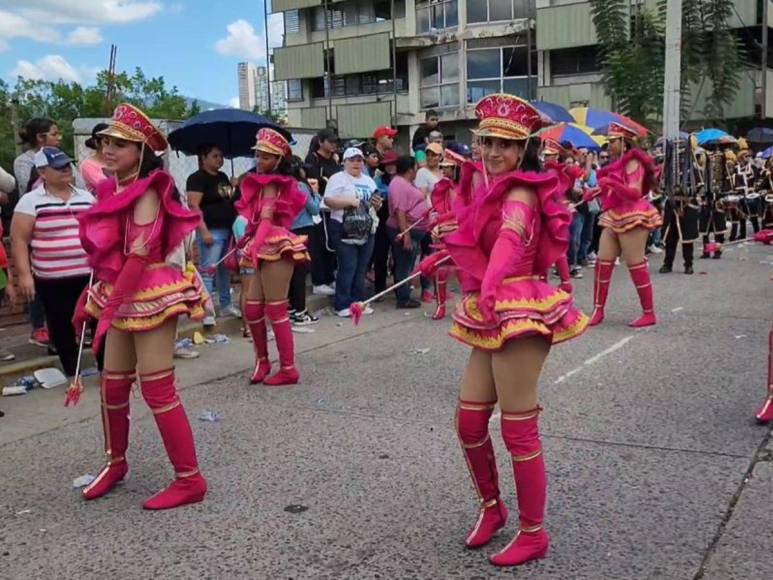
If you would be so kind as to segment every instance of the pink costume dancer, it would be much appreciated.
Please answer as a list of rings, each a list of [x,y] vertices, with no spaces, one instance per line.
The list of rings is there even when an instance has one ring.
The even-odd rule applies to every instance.
[[[497,401],[502,409],[501,434],[512,459],[520,521],[515,539],[489,560],[497,566],[512,566],[546,556],[549,539],[543,528],[546,493],[546,478],[538,427],[537,384],[541,368],[552,345],[581,335],[587,324],[587,317],[574,308],[572,296],[542,281],[543,272],[568,250],[570,217],[556,176],[540,173],[537,159],[528,160],[528,142],[540,119],[538,112],[525,101],[511,95],[497,94],[485,98],[476,106],[485,170],[484,181],[471,190],[473,180],[469,171],[462,180],[455,208],[459,225],[458,230],[445,238],[446,254],[450,254],[459,271],[464,297],[455,310],[451,337],[473,348],[462,382],[460,399],[456,414],[456,429],[480,504],[479,518],[464,542],[470,548],[483,547],[506,522],[508,513],[500,497],[497,467],[487,426]],[[421,271],[432,265],[431,258],[421,265]]]
[[[277,174],[277,170],[283,160],[292,154],[289,144],[281,134],[269,128],[263,128],[257,134],[256,150],[258,174],[248,174],[241,183],[241,197],[234,207],[248,222],[245,238],[243,267],[255,269],[245,306],[245,319],[252,335],[255,352],[255,363],[250,382],[274,387],[298,383],[299,377],[294,360],[294,342],[288,314],[287,298],[289,285],[295,263],[309,261],[305,245],[306,237],[293,234],[289,229],[306,202],[306,196],[300,190],[292,177]],[[271,366],[269,362],[266,317],[271,321],[279,354],[280,370],[270,377]]]
[[[145,502],[144,509],[166,509],[201,501],[208,486],[199,471],[192,432],[182,404],[176,392],[174,370],[171,366],[176,316],[185,314],[198,321],[204,316],[203,304],[207,296],[193,270],[183,271],[165,260],[180,248],[186,236],[196,229],[200,215],[180,205],[172,176],[158,169],[147,172],[147,161],[160,165],[154,152],[167,150],[166,140],[141,111],[130,105],[118,105],[109,128],[99,133],[106,140],[108,152],[134,150],[139,159],[122,179],[120,167],[115,170],[116,178],[103,181],[98,186],[97,203],[80,217],[80,236],[97,281],[85,291],[74,319],[77,328],[89,316],[99,319],[93,349],[98,350],[105,336],[105,366],[101,382],[103,424],[108,464],[94,481],[82,491],[86,500],[96,499],[109,492],[128,472],[126,453],[128,446],[130,391],[137,372],[142,395],[152,412],[175,473],[175,482]],[[139,205],[156,208],[147,223],[137,224]]]
[[[773,325],[769,333],[768,373],[767,397],[758,411],[755,416],[756,420],[761,424],[766,424],[773,420]],[[756,240],[766,244],[771,244],[771,236],[765,235],[764,230],[755,235]],[[773,230],[766,230],[769,232],[773,232]]]
[[[597,172],[602,210],[599,223],[603,227],[594,279],[594,311],[590,322],[591,326],[600,324],[604,318],[604,311],[616,259],[622,254],[637,292],[643,312],[642,316],[628,325],[637,328],[656,324],[652,286],[645,256],[646,243],[649,232],[661,226],[662,219],[657,209],[644,198],[654,185],[656,172],[653,160],[644,152],[633,147],[625,151],[626,144],[632,143],[636,136],[633,131],[621,125],[613,123],[609,127],[610,153],[617,160]]]

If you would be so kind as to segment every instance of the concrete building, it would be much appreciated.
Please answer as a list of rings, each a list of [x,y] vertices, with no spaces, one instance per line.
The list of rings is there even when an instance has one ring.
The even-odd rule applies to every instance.
[[[366,137],[374,126],[390,123],[401,129],[403,139],[424,120],[424,112],[431,107],[440,113],[442,131],[449,137],[468,142],[475,101],[490,93],[499,90],[565,105],[611,108],[611,102],[603,87],[589,2],[585,0],[394,0],[394,16],[391,0],[273,0],[273,10],[284,14],[285,29],[284,46],[274,50],[275,79],[287,81],[288,121],[292,127],[322,127],[333,121],[343,137]],[[758,56],[756,69],[751,68],[743,75],[737,99],[726,110],[727,118],[752,117],[766,103],[767,116],[773,116],[773,90],[763,91],[763,76]],[[752,49],[747,52],[759,55],[752,38],[761,39],[762,3],[755,0],[737,0],[733,25]],[[691,118],[697,123],[705,100],[696,89],[697,98]],[[632,0],[631,6],[654,8],[658,0]],[[767,87],[773,86],[773,74],[766,72]]]
[[[267,68],[263,66],[259,66],[256,68],[255,89],[255,106],[259,112],[268,111],[269,109],[269,85]]]
[[[536,46],[538,58],[539,98],[568,107],[587,106],[609,109],[612,104],[601,83],[601,67],[597,54],[597,39],[588,1],[566,0],[536,0]],[[763,116],[767,118],[773,118],[773,71],[769,69],[763,73],[760,47],[762,35],[763,3],[756,0],[735,0],[733,17],[730,24],[735,29],[741,43],[745,45],[749,67],[742,76],[737,97],[725,108],[725,115],[728,120]],[[708,88],[696,86],[691,90],[696,102],[692,102],[690,121],[695,125],[700,125]],[[633,0],[630,5],[633,10],[643,8],[657,10],[657,0]],[[768,14],[767,27],[773,26],[773,9]],[[769,66],[773,66],[773,58],[769,58]]]
[[[409,130],[423,123],[426,109],[435,109],[440,113],[441,127],[446,137],[469,141],[474,105],[485,94],[502,90],[526,97],[535,97],[537,87],[537,55],[533,41],[535,0],[372,0],[368,1],[294,0],[273,0],[273,11],[284,13],[285,29],[284,46],[274,50],[275,79],[287,81],[288,121],[290,126],[321,127],[334,121],[342,137],[367,137],[376,126],[391,124],[401,129],[401,138],[407,141]]]
[[[252,63],[242,62],[237,65],[239,94],[239,108],[244,110],[251,111],[254,109],[256,102],[256,89],[257,69]]]

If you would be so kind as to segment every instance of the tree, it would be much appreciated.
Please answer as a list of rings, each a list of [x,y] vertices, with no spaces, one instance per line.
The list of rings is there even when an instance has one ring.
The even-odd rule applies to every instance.
[[[644,124],[661,118],[664,75],[665,24],[667,0],[659,0],[658,9],[653,11],[638,7],[630,14],[630,0],[590,0],[592,17],[598,38],[603,65],[604,84],[617,110]],[[683,0],[682,17],[682,75],[681,84],[683,117],[687,118],[697,97],[692,91],[699,86],[706,97],[706,106],[701,112],[709,119],[722,119],[724,107],[732,102],[737,92],[744,63],[744,56],[737,39],[727,25],[733,10],[732,0]]]
[[[33,117],[47,117],[56,121],[62,133],[62,148],[70,154],[74,145],[72,121],[77,118],[96,118],[109,116],[117,103],[126,102],[140,107],[152,118],[183,120],[200,112],[200,108],[195,101],[190,104],[179,93],[177,87],[168,88],[163,77],[147,78],[140,68],[136,68],[133,74],[119,73],[113,76],[114,102],[108,103],[105,98],[110,78],[107,71],[99,72],[95,85],[86,87],[78,83],[55,82],[18,78],[12,90],[4,81],[0,80],[0,164],[9,169],[15,156],[16,136],[11,123],[11,112],[13,108],[21,125]]]

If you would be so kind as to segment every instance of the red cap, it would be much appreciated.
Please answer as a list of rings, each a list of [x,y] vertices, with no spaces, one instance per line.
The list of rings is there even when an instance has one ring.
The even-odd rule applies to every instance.
[[[398,134],[398,131],[390,127],[386,126],[382,126],[375,129],[373,133],[372,138],[376,140],[383,136],[394,137]]]

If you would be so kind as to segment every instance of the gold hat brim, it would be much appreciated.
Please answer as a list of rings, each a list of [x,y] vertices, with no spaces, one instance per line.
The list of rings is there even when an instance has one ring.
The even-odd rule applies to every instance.
[[[252,147],[252,150],[269,154],[281,157],[284,157],[285,153],[277,147],[269,143],[261,142]]]
[[[99,136],[106,136],[137,143],[143,143],[148,144],[148,139],[144,134],[131,130],[130,128],[119,125],[112,125],[96,134]],[[168,147],[168,142],[164,136],[159,132],[155,134],[157,138],[163,141],[164,148],[157,151],[165,151]]]
[[[488,128],[472,130],[472,133],[478,137],[486,138],[487,137],[498,138],[506,140],[510,140],[519,141],[526,140],[530,137],[529,133],[493,127]]]

